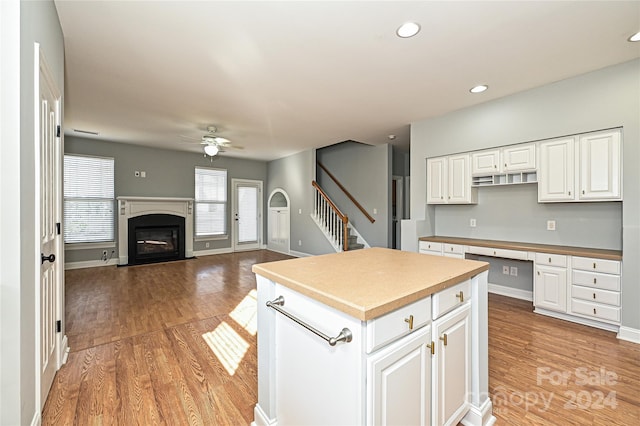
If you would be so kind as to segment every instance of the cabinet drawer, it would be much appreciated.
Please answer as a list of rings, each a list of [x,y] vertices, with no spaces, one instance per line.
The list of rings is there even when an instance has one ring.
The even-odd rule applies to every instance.
[[[620,306],[620,292],[596,289],[592,288],[573,285],[571,290],[573,298],[588,301],[595,303],[601,303],[614,306]]]
[[[432,295],[432,317],[434,320],[465,302],[471,299],[471,288],[470,279]]]
[[[572,313],[590,317],[599,320],[616,323],[620,323],[620,314],[621,308],[584,301],[576,299],[572,299],[571,307]]]
[[[464,246],[455,244],[452,244],[444,243],[443,253],[454,254],[460,254],[460,255],[464,254]]]
[[[366,326],[366,333],[367,337],[366,350],[368,354],[387,344],[423,326],[429,322],[431,318],[431,297],[427,297],[379,317],[369,321]],[[410,331],[410,326],[411,316],[413,328]]]
[[[605,273],[614,274],[620,274],[620,262],[618,261],[593,258],[579,257],[575,256],[572,260],[572,268],[581,270]]]
[[[562,267],[567,267],[567,257],[564,255],[550,254],[540,253],[536,253],[535,257],[535,261],[537,265],[544,265]]]
[[[434,252],[434,254],[441,254],[442,252],[442,248],[443,244],[441,243],[424,241],[420,241],[419,244],[419,248],[420,252]]]
[[[469,246],[466,252],[475,254],[489,256],[505,258],[523,260],[528,260],[528,253],[523,251],[485,247]]]
[[[620,289],[620,277],[617,275],[602,274],[577,270],[572,270],[572,284],[576,284],[578,285],[601,289],[619,291]]]

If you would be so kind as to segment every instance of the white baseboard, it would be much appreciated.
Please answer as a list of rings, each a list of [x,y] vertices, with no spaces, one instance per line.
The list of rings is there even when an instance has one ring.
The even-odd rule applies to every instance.
[[[490,398],[487,398],[483,404],[479,408],[472,404],[470,405],[470,409],[460,422],[461,423],[466,426],[475,425],[490,426],[494,424],[496,420],[492,413],[492,402]]]
[[[62,357],[59,368],[60,367],[65,364],[66,364],[70,350],[69,346],[68,345],[68,339],[66,333],[62,338],[61,342],[61,346],[60,350],[62,354]]]
[[[288,252],[289,255],[297,257],[309,257],[314,255],[312,255],[307,253],[295,251],[291,250],[289,254]]]
[[[270,420],[258,404],[256,404],[254,408],[254,420],[251,424],[251,426],[275,426],[278,422],[274,420]]]
[[[206,250],[194,251],[193,255],[197,257],[200,256],[207,256],[212,255],[225,254],[232,253],[233,251],[231,247],[226,247],[228,248],[210,249]]]
[[[113,258],[105,262],[105,261],[100,260],[82,261],[65,263],[64,269],[67,270],[89,268],[100,267],[118,265],[118,258]]]
[[[629,327],[621,326],[617,335],[617,338],[623,340],[638,344],[640,344],[640,329],[634,329]]]
[[[34,416],[30,425],[33,426],[40,426],[41,424],[41,414],[39,410],[38,409],[34,415]]]
[[[500,285],[488,283],[488,291],[491,293],[497,294],[510,297],[528,301],[533,301],[533,293],[532,291],[517,289]]]
[[[593,320],[575,315],[552,311],[542,308],[534,307],[534,313],[546,315],[551,317],[568,321],[609,331],[618,332],[620,327],[615,325]]]
[[[289,252],[281,250],[277,250],[269,247],[266,247],[266,250],[282,254],[289,255],[293,255]]]

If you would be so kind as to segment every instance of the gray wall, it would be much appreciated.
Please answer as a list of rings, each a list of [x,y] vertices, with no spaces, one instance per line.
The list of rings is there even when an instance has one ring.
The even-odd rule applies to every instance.
[[[375,220],[372,224],[325,172],[318,167],[317,172],[317,182],[343,213],[347,215],[352,224],[371,246],[390,247],[391,235],[391,184],[392,158],[390,145],[371,146],[355,142],[346,142],[317,150],[316,154],[318,159],[352,195]],[[377,214],[372,212],[377,208]]]
[[[264,216],[263,231],[266,230],[266,190],[267,166],[266,162],[220,156],[214,157],[213,162],[201,154],[151,148],[142,146],[67,136],[65,140],[65,153],[81,154],[110,157],[114,157],[115,189],[116,196],[180,197],[193,198],[195,193],[194,170],[196,166],[227,169],[228,191],[227,228],[230,233],[232,200],[231,183],[233,178],[259,180],[263,181],[263,198]],[[66,262],[74,262],[100,259],[103,248],[88,250],[66,250]],[[194,251],[230,248],[232,244],[230,238],[194,241]],[[134,171],[146,171],[146,178],[134,177]],[[205,248],[206,241],[210,244],[209,248]],[[116,220],[116,233],[117,237],[117,217]],[[263,236],[263,242],[267,241]]]
[[[36,315],[35,290],[39,282],[39,248],[36,244],[35,223],[37,214],[34,194],[38,193],[35,178],[35,141],[34,127],[36,119],[34,104],[34,42],[39,42],[58,88],[64,90],[64,50],[62,33],[53,1],[14,2],[2,4],[2,53],[3,81],[11,77],[12,89],[20,91],[8,101],[3,92],[2,117],[3,135],[9,130],[15,137],[2,141],[2,166],[14,171],[9,182],[3,173],[2,188],[2,236],[13,248],[9,250],[3,242],[2,253],[0,324],[0,424],[31,424],[40,407],[36,404],[39,392],[36,388]],[[16,32],[6,39],[7,20],[16,25]],[[15,55],[5,55],[9,46],[14,51],[19,50],[19,58]],[[16,111],[20,111],[9,121],[4,120]],[[5,185],[11,185],[11,189],[5,192]],[[3,205],[8,202],[12,204],[10,209]],[[17,78],[19,74],[19,90]]]
[[[310,216],[313,210],[313,193],[311,183],[314,178],[315,153],[311,149],[293,155],[269,162],[267,166],[267,197],[274,189],[279,188],[285,191],[289,197],[291,203],[290,210],[290,247],[292,251],[316,255],[334,252],[334,250]]]
[[[429,233],[462,236],[484,236],[495,239],[549,243],[566,243],[594,247],[623,248],[622,325],[640,330],[640,286],[638,280],[640,273],[640,160],[640,60],[634,60],[455,112],[436,118],[413,123],[411,131],[411,218],[415,220],[426,219]],[[523,142],[538,140],[614,127],[623,127],[623,184],[624,202],[601,204],[569,203],[557,205],[538,204],[534,190],[525,188],[501,190],[497,188],[479,188],[480,200],[478,206],[426,206],[426,158]],[[558,218],[558,231],[551,233],[543,225],[550,214]],[[478,216],[478,227],[474,230],[468,227],[468,217]],[[526,213],[524,218],[506,213],[515,208]]]

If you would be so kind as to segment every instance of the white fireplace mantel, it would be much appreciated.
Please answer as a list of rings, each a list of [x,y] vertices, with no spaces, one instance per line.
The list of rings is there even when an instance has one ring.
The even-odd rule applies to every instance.
[[[127,196],[117,197],[118,205],[118,243],[119,265],[128,265],[128,220],[133,217],[150,214],[168,214],[185,217],[185,256],[188,258],[193,257],[193,237],[194,233],[193,214],[193,207],[194,199],[190,198],[143,197]]]

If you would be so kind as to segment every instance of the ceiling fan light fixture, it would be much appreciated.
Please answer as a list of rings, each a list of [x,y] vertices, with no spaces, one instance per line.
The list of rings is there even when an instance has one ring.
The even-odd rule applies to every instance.
[[[206,145],[204,148],[204,152],[208,155],[212,157],[218,154],[219,150],[219,148],[215,145]]]
[[[640,31],[630,36],[628,39],[629,42],[639,42],[640,40]]]
[[[218,136],[214,137],[215,142],[219,144],[226,144],[232,142],[228,139],[223,137],[216,137]]]
[[[485,91],[488,89],[488,85],[479,85],[472,87],[469,91],[472,93],[480,93]]]
[[[415,36],[421,29],[420,25],[414,22],[406,22],[399,27],[396,31],[397,36],[401,38],[409,38]]]

